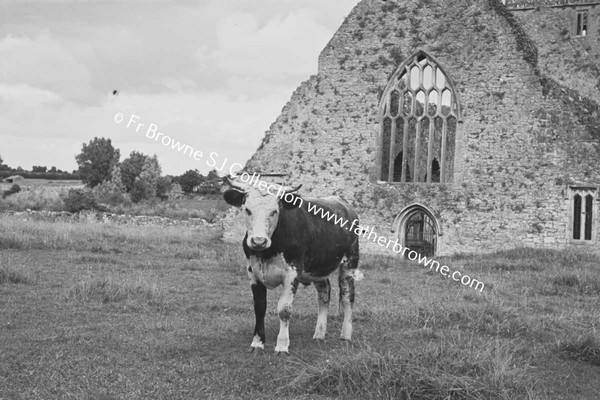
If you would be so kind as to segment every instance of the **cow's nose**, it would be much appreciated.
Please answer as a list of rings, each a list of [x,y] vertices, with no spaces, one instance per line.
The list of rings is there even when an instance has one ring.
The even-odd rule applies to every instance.
[[[258,247],[264,247],[267,243],[267,238],[261,237],[253,237],[251,240],[252,245]]]

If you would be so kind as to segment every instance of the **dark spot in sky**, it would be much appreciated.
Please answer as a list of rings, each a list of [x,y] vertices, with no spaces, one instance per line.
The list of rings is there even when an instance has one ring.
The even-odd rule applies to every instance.
[[[118,91],[117,90],[113,90],[112,94],[115,95],[119,94],[118,93]]]

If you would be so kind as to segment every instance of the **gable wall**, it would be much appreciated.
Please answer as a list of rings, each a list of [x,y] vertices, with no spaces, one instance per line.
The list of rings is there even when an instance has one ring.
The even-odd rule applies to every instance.
[[[428,0],[403,3],[375,1],[362,1],[351,13],[319,57],[319,73],[300,86],[266,135],[262,146],[248,163],[247,169],[271,172],[290,172],[290,181],[304,183],[303,193],[318,195],[340,194],[354,204],[365,224],[375,227],[378,234],[392,237],[390,230],[394,216],[411,203],[420,203],[432,209],[442,228],[437,254],[461,251],[482,251],[521,245],[563,246],[567,244],[568,220],[567,188],[570,182],[600,183],[600,171],[588,161],[600,159],[599,139],[572,109],[580,110],[578,100],[545,94],[548,90],[530,63],[524,61],[523,44],[503,17],[486,5],[488,1]],[[462,107],[462,118],[457,134],[454,181],[452,185],[401,184],[376,184],[379,128],[378,106],[380,94],[397,66],[416,50],[423,50],[438,60],[455,84]]]

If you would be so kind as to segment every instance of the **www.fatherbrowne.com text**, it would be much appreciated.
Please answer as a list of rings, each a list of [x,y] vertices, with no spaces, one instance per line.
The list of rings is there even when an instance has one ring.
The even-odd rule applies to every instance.
[[[307,206],[308,212],[323,219],[335,224],[369,240],[371,240],[381,246],[389,249],[390,247],[393,252],[407,257],[410,261],[415,261],[437,272],[448,278],[461,282],[461,284],[478,289],[483,293],[484,283],[467,275],[463,275],[460,271],[456,270],[450,273],[450,269],[447,265],[442,265],[437,261],[422,255],[415,251],[401,245],[398,241],[398,239],[390,240],[384,236],[380,236],[374,231],[374,227],[368,227],[358,224],[358,220],[349,221],[325,210],[318,206],[307,201]],[[284,200],[290,202],[296,206],[302,206],[304,200],[300,197],[296,196],[291,193],[285,193],[279,185],[270,184],[260,179],[260,175],[255,173],[251,175],[245,172],[239,175],[233,175],[243,182]]]

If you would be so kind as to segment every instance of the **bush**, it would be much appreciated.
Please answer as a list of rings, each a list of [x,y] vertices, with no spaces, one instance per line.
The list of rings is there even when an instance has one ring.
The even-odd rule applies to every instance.
[[[142,170],[139,176],[135,178],[130,194],[131,200],[136,203],[142,200],[154,200],[157,194],[157,183],[161,173],[160,167],[156,154],[152,157],[147,157],[143,165]]]
[[[3,198],[4,198],[13,194],[17,193],[21,191],[21,187],[17,184],[13,184],[10,189],[3,192]]]
[[[38,211],[42,210],[53,211],[65,211],[65,205],[61,195],[61,191],[57,188],[37,187],[27,190],[23,190],[10,196],[5,198],[0,201],[0,211],[24,211],[29,209]]]
[[[156,184],[156,196],[162,200],[167,200],[169,196],[169,194],[171,190],[171,180],[169,177],[163,176],[165,177],[159,177]]]
[[[156,195],[156,187],[150,183],[141,179],[137,178],[130,193],[131,200],[136,203],[137,203],[143,200],[148,200],[153,199]]]
[[[131,205],[131,200],[128,194],[123,192],[120,188],[111,181],[104,181],[103,183],[93,188],[93,192],[94,196],[98,202],[109,205],[113,206],[120,205]]]
[[[95,196],[91,190],[79,189],[70,189],[67,196],[65,197],[64,202],[66,207],[69,212],[78,212],[84,210],[93,210],[99,208]]]
[[[196,170],[188,170],[182,175],[178,178],[178,182],[181,186],[181,189],[186,193],[191,193],[195,187],[201,184],[204,179],[202,175]]]

